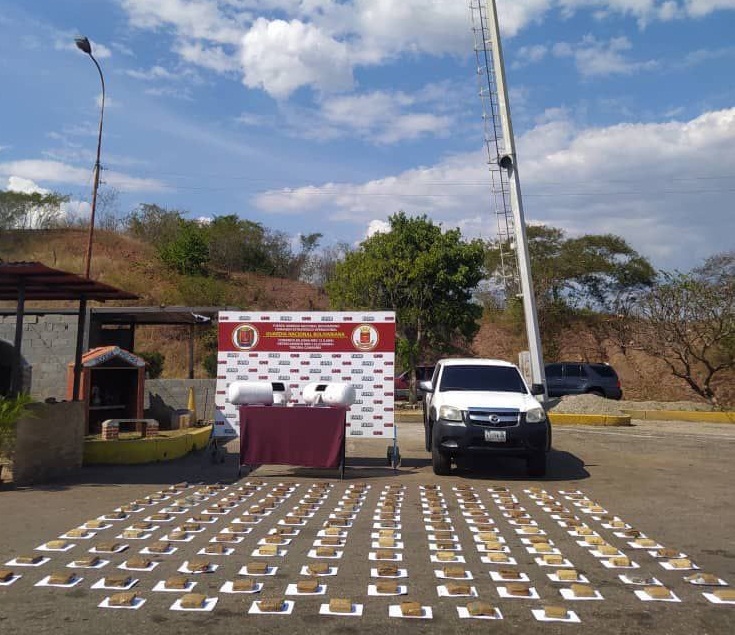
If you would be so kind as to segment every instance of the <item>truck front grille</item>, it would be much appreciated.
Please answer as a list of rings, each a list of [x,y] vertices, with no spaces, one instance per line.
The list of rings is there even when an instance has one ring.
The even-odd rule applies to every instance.
[[[468,423],[483,427],[500,428],[516,426],[520,423],[520,410],[511,408],[479,408],[476,407],[468,409],[467,414]]]

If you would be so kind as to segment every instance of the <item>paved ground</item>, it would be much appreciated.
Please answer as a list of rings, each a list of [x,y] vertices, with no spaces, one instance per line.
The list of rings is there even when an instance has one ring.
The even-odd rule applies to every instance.
[[[138,467],[87,468],[75,480],[44,488],[0,491],[0,567],[18,555],[41,554],[51,559],[39,567],[9,567],[23,576],[10,586],[0,588],[0,633],[78,632],[91,633],[189,632],[203,628],[229,632],[305,632],[347,633],[379,628],[415,632],[488,631],[488,622],[460,619],[456,610],[472,598],[439,597],[436,556],[436,534],[426,530],[432,506],[446,516],[479,598],[498,607],[504,619],[491,625],[499,633],[531,632],[680,633],[730,633],[735,619],[735,606],[710,604],[701,594],[713,588],[693,586],[683,579],[691,571],[669,571],[646,549],[635,549],[606,522],[605,514],[615,517],[665,547],[680,551],[703,570],[735,585],[735,548],[732,541],[735,426],[644,422],[634,427],[613,429],[556,428],[548,478],[528,482],[521,462],[507,460],[481,472],[459,469],[450,477],[434,477],[424,448],[420,423],[399,424],[399,439],[403,462],[397,474],[385,466],[386,441],[349,442],[347,478],[341,483],[332,472],[265,466],[237,482],[234,453],[221,465],[210,465],[206,456],[194,455],[173,463]],[[153,592],[154,584],[171,576],[226,527],[286,482],[295,484],[227,556],[206,556],[219,566],[215,572],[189,576],[198,582],[194,590],[219,599],[212,613],[184,613],[169,610],[179,593]],[[96,606],[112,592],[90,588],[103,577],[125,573],[117,566],[205,509],[231,495],[242,496],[228,514],[221,515],[172,554],[153,558],[161,563],[150,572],[131,572],[139,581],[135,589],[147,601],[138,611],[102,609]],[[221,480],[231,484],[201,500],[188,499],[186,510],[142,540],[117,538],[125,528],[203,489],[200,484],[132,513],[86,540],[69,539],[75,546],[68,552],[40,552],[35,548],[80,525],[183,480],[207,484]],[[380,500],[390,486],[401,486],[394,518],[400,525],[400,567],[407,569],[407,595],[401,598],[368,596],[376,537]],[[595,601],[567,601],[558,590],[564,586],[547,578],[558,566],[541,567],[524,542],[533,538],[509,517],[514,499],[546,539],[587,578],[604,599]],[[329,483],[329,491],[280,557],[251,556],[263,538],[282,523],[317,483]],[[347,531],[341,559],[319,560],[308,556],[329,516],[353,503],[343,497],[363,484],[368,485]],[[561,524],[553,504],[562,507],[639,565],[639,570],[610,569]],[[324,578],[325,596],[285,596],[288,585],[302,579],[301,567],[321,560],[337,566],[336,576]],[[257,559],[279,567],[275,575],[262,577],[263,590],[257,595],[223,593],[223,583],[241,578],[240,567]],[[516,565],[500,565],[482,561],[490,555],[478,550],[478,524],[484,517],[492,521]],[[526,574],[540,599],[503,598],[490,573],[507,567]],[[618,576],[622,573],[659,579],[681,602],[642,602]],[[111,562],[100,570],[65,567],[72,561],[89,555],[88,548],[107,540],[129,545],[125,552],[101,556]],[[363,617],[320,617],[320,605],[335,597],[347,597],[363,605]],[[433,610],[431,622],[388,617],[389,606],[403,600],[417,601]],[[248,615],[254,599],[280,597],[295,601],[292,615]],[[552,604],[575,611],[582,624],[536,622],[531,610]],[[71,589],[33,586],[55,571],[74,571],[84,579]],[[588,514],[583,506],[595,503],[606,510]],[[256,492],[238,489],[258,482]],[[425,486],[439,486],[437,496]],[[481,509],[472,511],[475,496]]]

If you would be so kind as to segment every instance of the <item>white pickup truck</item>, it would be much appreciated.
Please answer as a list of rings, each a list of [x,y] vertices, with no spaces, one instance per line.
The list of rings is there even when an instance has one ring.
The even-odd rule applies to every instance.
[[[546,472],[546,455],[551,446],[551,429],[545,410],[534,395],[543,394],[543,386],[528,387],[517,366],[501,360],[467,358],[463,359],[443,359],[437,363],[431,380],[419,384],[424,392],[424,418],[426,449],[432,453],[432,466],[436,475],[450,474],[452,458],[473,454],[518,456],[525,458],[529,476],[542,477]]]

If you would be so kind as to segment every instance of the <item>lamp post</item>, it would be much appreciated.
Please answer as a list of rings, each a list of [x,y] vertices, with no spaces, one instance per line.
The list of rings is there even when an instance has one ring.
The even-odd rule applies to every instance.
[[[104,111],[105,99],[105,86],[104,77],[100,66],[92,53],[92,46],[87,37],[80,37],[75,38],[76,46],[83,52],[88,55],[95,65],[98,71],[100,77],[102,89],[102,94],[98,136],[94,177],[92,195],[91,210],[88,237],[87,251],[85,261],[85,277],[89,279],[91,262],[97,195],[100,178],[100,159],[102,135]]]

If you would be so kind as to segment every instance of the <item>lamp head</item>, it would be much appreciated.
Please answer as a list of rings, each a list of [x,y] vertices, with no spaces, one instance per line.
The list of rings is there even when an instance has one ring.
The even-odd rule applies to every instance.
[[[510,170],[513,166],[513,158],[509,155],[504,155],[499,158],[499,166],[506,170]]]
[[[80,36],[75,38],[75,42],[77,47],[86,54],[91,55],[92,51],[91,44],[87,37]]]

